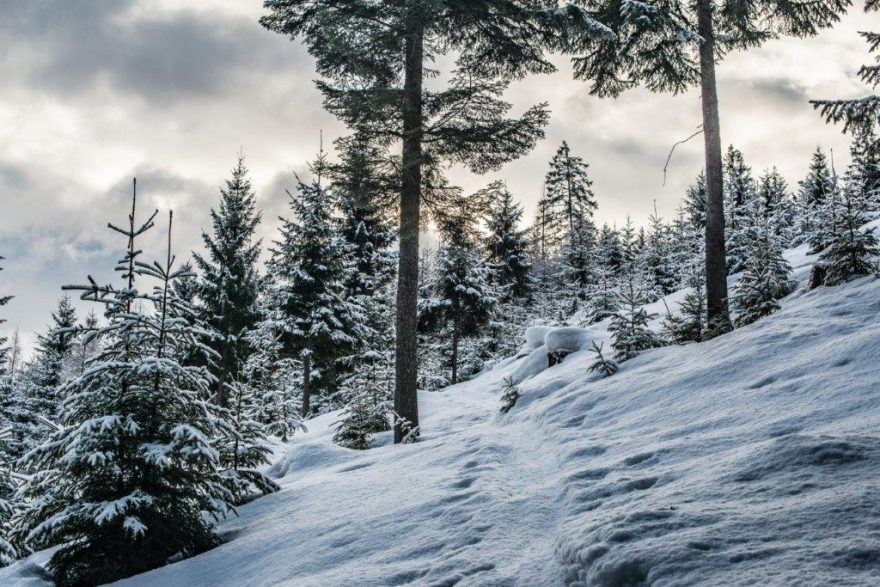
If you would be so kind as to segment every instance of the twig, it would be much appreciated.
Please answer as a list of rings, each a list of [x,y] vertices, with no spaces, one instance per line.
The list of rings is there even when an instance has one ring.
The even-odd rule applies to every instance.
[[[663,169],[663,186],[665,186],[667,172],[668,166],[670,162],[675,149],[678,146],[685,143],[699,135],[703,133],[702,124],[700,124],[696,132],[684,139],[673,144],[673,145],[669,152],[666,162]]]

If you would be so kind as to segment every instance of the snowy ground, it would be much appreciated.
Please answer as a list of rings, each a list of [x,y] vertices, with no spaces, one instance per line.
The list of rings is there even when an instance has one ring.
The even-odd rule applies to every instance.
[[[586,373],[592,355],[580,350],[549,370],[523,369],[526,358],[508,361],[472,381],[421,397],[424,433],[419,444],[395,447],[387,444],[363,453],[342,449],[331,444],[333,414],[318,418],[281,453],[272,471],[284,489],[241,508],[239,517],[222,524],[228,543],[206,554],[124,581],[123,585],[193,586],[198,585],[625,585],[880,584],[880,280],[862,279],[844,287],[802,291],[810,262],[801,249],[789,254],[801,286],[778,314],[711,342],[653,350],[623,365],[616,376],[601,381]],[[45,552],[0,573],[2,585],[43,585],[36,572]],[[509,415],[498,414],[502,379],[515,373],[524,377],[521,398]],[[588,334],[600,342],[606,335],[601,324]],[[681,292],[666,299],[673,307]]]

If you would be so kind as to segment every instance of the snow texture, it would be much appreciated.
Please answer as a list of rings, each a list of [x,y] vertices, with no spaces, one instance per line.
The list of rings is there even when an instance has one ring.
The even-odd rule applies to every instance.
[[[421,393],[423,436],[418,444],[391,447],[388,435],[379,435],[372,451],[351,451],[331,445],[335,412],[308,421],[309,432],[276,447],[276,464],[269,470],[283,489],[246,505],[221,527],[227,543],[205,554],[120,582],[128,586],[259,585],[689,585],[880,584],[880,497],[876,482],[880,461],[880,281],[867,277],[840,287],[803,290],[811,260],[801,248],[787,254],[800,285],[776,314],[706,343],[649,350],[622,365],[619,373],[606,379],[586,372],[594,356],[579,349],[553,368],[546,368],[547,345],[441,393]],[[0,572],[0,585],[46,585],[40,570],[48,555],[43,551]],[[509,414],[499,415],[499,395],[507,377],[512,377],[523,395]],[[599,323],[587,337],[607,344],[606,323]],[[665,300],[672,310],[685,292],[676,292]],[[648,310],[664,311],[662,300]]]

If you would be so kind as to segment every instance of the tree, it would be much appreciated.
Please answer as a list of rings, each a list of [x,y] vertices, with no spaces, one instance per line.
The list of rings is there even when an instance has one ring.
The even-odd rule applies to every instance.
[[[865,199],[857,190],[845,189],[835,204],[834,217],[835,229],[820,259],[826,269],[825,284],[833,286],[844,282],[856,276],[873,274],[878,271],[876,258],[880,251],[872,228],[861,228],[867,221]]]
[[[5,376],[8,362],[9,349],[6,345],[8,341],[8,337],[0,337],[0,377]],[[7,295],[0,295],[0,307],[7,305],[13,298],[13,296]],[[6,323],[6,319],[0,318],[0,324]],[[0,255],[0,261],[5,259]],[[0,267],[0,271],[2,271],[3,267]]]
[[[608,377],[617,373],[619,367],[615,361],[605,358],[602,351],[603,349],[603,343],[598,344],[593,340],[590,351],[596,354],[596,359],[591,365],[588,372],[597,372],[604,378]]]
[[[725,223],[726,235],[727,265],[729,274],[738,273],[743,270],[747,255],[746,250],[748,243],[744,235],[748,229],[749,213],[753,206],[753,201],[758,196],[756,183],[752,175],[751,169],[745,162],[742,153],[730,145],[725,156],[723,164],[725,178],[724,185],[726,219]]]
[[[48,563],[58,585],[105,583],[166,564],[169,557],[194,555],[219,543],[208,517],[226,514],[229,497],[217,471],[219,457],[209,440],[214,420],[214,407],[206,400],[210,378],[204,367],[182,366],[178,359],[191,345],[199,345],[199,333],[183,315],[192,316],[192,309],[174,295],[172,284],[182,274],[171,254],[171,223],[169,219],[168,252],[163,263],[146,264],[138,260],[137,238],[152,227],[155,213],[143,224],[137,223],[134,196],[126,229],[109,225],[129,242],[124,259],[117,267],[124,286],[99,286],[90,277],[89,284],[64,288],[83,291],[82,298],[104,304],[107,323],[97,332],[105,345],[81,376],[66,383],[62,389],[65,399],[59,426],[48,441],[28,457],[39,471],[28,480],[25,495],[40,498],[31,501],[23,520],[33,546],[59,545]],[[151,292],[137,290],[139,278],[153,279],[157,284]]]
[[[51,315],[52,321],[45,334],[38,335],[35,355],[29,366],[27,391],[30,411],[50,419],[54,419],[60,403],[59,388],[66,378],[74,370],[70,364],[78,337],[76,312],[69,297],[65,295],[59,300],[57,308]]]
[[[743,274],[735,287],[733,302],[737,312],[736,323],[737,327],[744,326],[776,311],[780,308],[778,300],[793,291],[794,284],[791,279],[791,267],[782,255],[783,249],[769,221],[764,218],[760,210],[755,210],[752,216],[749,232],[747,255]]]
[[[532,266],[528,258],[528,242],[524,231],[518,228],[524,213],[522,207],[513,200],[513,196],[502,182],[494,182],[484,191],[488,202],[488,213],[485,223],[488,233],[485,239],[486,254],[490,268],[492,280],[500,290],[503,302],[525,297],[529,293],[531,286],[530,274]]]
[[[520,118],[506,118],[510,106],[500,98],[509,80],[531,73],[546,73],[555,69],[545,58],[543,48],[561,45],[560,29],[576,26],[596,31],[601,29],[593,20],[572,18],[572,10],[560,10],[524,0],[407,0],[400,2],[316,0],[267,0],[264,4],[270,13],[260,19],[265,28],[293,37],[302,36],[323,79],[318,84],[330,112],[381,146],[401,145],[399,253],[396,329],[396,365],[395,412],[415,430],[419,430],[417,397],[418,239],[425,174],[442,161],[460,162],[476,172],[491,170],[529,151],[540,137],[548,117],[545,105],[534,106]],[[432,90],[425,88],[426,65],[452,51],[458,56],[448,85]],[[406,434],[397,429],[394,440],[399,443]]]
[[[255,495],[264,495],[278,490],[279,486],[262,473],[257,468],[268,463],[271,450],[266,443],[266,433],[262,424],[254,418],[257,412],[257,405],[255,395],[249,385],[242,381],[229,382],[226,397],[230,400],[217,423],[218,430],[213,443],[219,454],[219,462],[222,469],[222,477],[229,490],[236,505],[242,504]]]
[[[655,210],[649,217],[650,226],[644,249],[640,253],[637,261],[642,272],[648,277],[650,289],[647,293],[650,302],[667,295],[677,289],[678,283],[669,238],[669,229],[657,213],[655,205]]]
[[[829,206],[837,188],[836,183],[826,157],[818,146],[812,156],[807,176],[799,184],[798,202],[799,206],[799,242],[810,242],[810,253],[817,253],[825,247],[824,236],[827,225],[823,226],[822,211]]]
[[[687,188],[683,206],[684,211],[692,226],[701,232],[705,232],[706,221],[707,199],[706,177],[704,172],[701,171],[692,185]]]
[[[282,220],[281,236],[272,249],[272,256],[267,266],[271,279],[267,296],[269,305],[275,313],[271,319],[283,346],[282,357],[289,359],[297,359],[302,362],[302,418],[307,418],[312,411],[313,396],[325,401],[339,374],[340,359],[352,353],[360,335],[358,305],[347,298],[345,288],[351,270],[349,250],[332,215],[332,200],[316,179],[309,184],[298,180],[299,197],[288,194],[292,218]]]
[[[242,364],[249,352],[244,334],[257,322],[256,302],[259,289],[259,278],[257,267],[261,242],[254,237],[262,215],[256,210],[256,201],[242,156],[239,156],[231,177],[220,191],[220,201],[218,210],[211,208],[212,233],[202,232],[202,238],[206,251],[204,255],[196,253],[193,257],[200,274],[197,286],[200,316],[210,333],[207,345],[216,352],[219,358],[210,366],[216,381],[214,385],[217,404],[224,408],[227,404],[228,383],[241,379]]]
[[[587,174],[588,165],[580,157],[572,155],[568,143],[564,141],[550,162],[548,172],[545,178],[545,184],[547,204],[553,215],[551,221],[559,227],[559,232],[569,235],[577,235],[579,231],[579,224],[582,220],[591,218],[598,207],[595,196],[591,189],[592,183]]]
[[[855,136],[850,147],[851,161],[847,174],[847,184],[854,184],[855,188],[859,191],[871,210],[880,210],[880,149],[874,129],[870,129]]]
[[[661,342],[657,336],[648,326],[648,321],[657,316],[649,313],[643,307],[647,300],[646,288],[643,284],[644,278],[634,272],[629,272],[618,292],[619,305],[623,308],[612,317],[610,325],[608,329],[611,333],[612,347],[615,351],[614,359],[620,363],[638,355],[641,351],[660,346]]]
[[[500,412],[504,414],[508,413],[515,405],[521,396],[520,388],[514,384],[512,378],[505,378],[501,398],[501,404]]]
[[[837,22],[848,6],[848,0],[773,0],[745,5],[731,0],[724,0],[717,4],[711,0],[671,0],[663,4],[622,2],[615,0],[584,1],[586,16],[598,18],[614,35],[575,37],[569,50],[577,55],[573,60],[576,79],[592,80],[591,93],[601,96],[614,96],[642,82],[651,91],[681,93],[698,83],[701,89],[702,131],[705,146],[707,201],[705,241],[708,318],[711,332],[719,333],[731,330],[728,306],[721,140],[715,68],[718,61],[730,51],[753,48],[781,34],[803,37],[811,36]]]
[[[420,321],[424,330],[435,332],[444,328],[449,328],[451,347],[451,385],[459,381],[459,350],[462,339],[475,336],[487,327],[497,302],[497,295],[490,282],[490,272],[483,259],[477,243],[475,222],[478,212],[468,205],[468,200],[460,197],[458,202],[439,217],[440,230],[443,240],[438,252],[436,280],[432,287],[434,299],[423,311]]]
[[[876,151],[880,146],[875,132],[880,114],[880,96],[874,95],[869,95],[859,99],[839,100],[820,100],[810,101],[813,105],[829,123],[843,123],[843,132],[851,132],[857,136],[869,137],[873,139],[869,144],[871,149]],[[863,65],[858,72],[861,80],[874,90],[880,82],[880,64]],[[860,32],[861,36],[866,40],[869,46],[869,52],[874,53],[880,48],[880,33],[872,32]],[[880,10],[880,3],[876,0],[866,0],[865,7],[866,12]]]
[[[764,217],[769,222],[776,235],[782,239],[783,244],[788,245],[794,237],[793,232],[795,228],[796,212],[793,200],[786,181],[774,166],[771,170],[765,170],[758,181],[758,196],[760,200]]]

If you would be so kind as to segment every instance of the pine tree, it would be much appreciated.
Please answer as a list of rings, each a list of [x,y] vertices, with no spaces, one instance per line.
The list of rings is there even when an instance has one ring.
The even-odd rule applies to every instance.
[[[702,234],[705,230],[706,223],[707,195],[706,178],[705,173],[701,171],[692,185],[687,188],[683,206],[685,213],[693,228],[697,230]]]
[[[799,202],[800,210],[799,242],[810,242],[810,253],[818,253],[827,245],[826,238],[826,232],[827,226],[821,213],[829,207],[836,191],[835,180],[824,153],[818,146],[812,157],[807,177],[800,184]]]
[[[596,284],[589,297],[588,306],[589,320],[592,324],[599,322],[615,315],[619,309],[619,297],[617,291],[614,274],[609,270],[603,267],[599,267],[596,276]]]
[[[323,79],[318,83],[329,111],[374,143],[401,145],[399,255],[397,302],[395,412],[414,429],[418,431],[417,366],[418,279],[420,210],[426,186],[424,174],[444,160],[464,164],[477,173],[493,169],[528,152],[542,135],[548,116],[545,104],[529,109],[521,118],[505,118],[510,106],[500,98],[509,80],[533,73],[545,73],[555,69],[544,56],[544,48],[562,46],[564,28],[600,29],[593,19],[571,18],[571,11],[520,0],[492,0],[478,2],[405,0],[401,2],[314,0],[266,0],[268,12],[260,21],[266,28],[293,37],[303,37]],[[425,83],[426,65],[449,53],[456,53],[455,67],[447,85],[428,91]],[[394,441],[400,442],[407,435],[398,429]]]
[[[641,271],[648,277],[650,289],[646,292],[648,301],[654,301],[675,291],[678,287],[678,278],[675,272],[675,265],[669,240],[669,230],[657,213],[656,206],[654,211],[649,217],[649,231],[646,237],[645,247],[638,256],[637,263]]]
[[[564,141],[550,162],[545,181],[547,205],[552,212],[551,223],[556,224],[560,233],[577,236],[580,220],[592,218],[597,208],[596,198],[591,189],[592,183],[587,174],[588,165],[579,157],[572,154],[568,144]]]
[[[619,370],[619,366],[615,361],[605,358],[602,351],[603,349],[603,344],[601,343],[597,345],[593,340],[590,351],[596,354],[596,361],[592,363],[589,369],[589,372],[597,372],[604,378],[614,375]]]
[[[859,99],[837,100],[821,100],[811,101],[814,107],[819,110],[828,123],[844,123],[843,132],[850,132],[856,136],[873,137],[871,148],[877,150],[880,146],[875,133],[880,113],[880,96],[874,95],[869,95]],[[874,90],[880,82],[880,65],[876,64],[865,65],[860,68],[858,74],[862,81]],[[876,53],[880,47],[880,33],[872,32],[859,32],[869,45],[869,52]],[[864,8],[866,12],[880,10],[880,3],[876,0],[866,0]]]
[[[737,327],[744,326],[776,311],[780,308],[778,300],[793,291],[794,284],[791,279],[791,267],[782,255],[783,248],[770,223],[758,209],[752,215],[752,226],[749,232],[747,258],[743,273],[734,290],[733,303],[737,312],[736,323]]]
[[[263,474],[257,468],[268,463],[271,451],[266,442],[266,433],[263,425],[253,418],[258,412],[255,394],[248,384],[242,381],[233,381],[227,384],[227,407],[221,411],[221,417],[217,422],[217,430],[213,444],[218,452],[223,479],[231,494],[234,503],[238,505],[257,495],[264,495],[278,490],[279,486]]]
[[[728,270],[731,274],[740,272],[744,269],[747,257],[748,239],[746,235],[750,218],[749,214],[755,200],[758,196],[756,183],[753,178],[751,168],[745,164],[742,153],[730,145],[724,160],[725,186],[725,209],[727,216],[725,224],[727,247],[727,262]]]
[[[521,392],[518,386],[514,384],[512,378],[506,378],[504,381],[504,386],[502,390],[500,412],[506,414],[513,408],[521,396]]]
[[[852,189],[856,189],[872,211],[880,211],[880,144],[873,129],[869,128],[868,130],[855,136],[850,148],[851,162],[847,172],[847,183]]]
[[[877,240],[872,229],[861,227],[867,222],[866,211],[867,207],[863,196],[857,189],[845,189],[835,204],[834,217],[835,229],[820,259],[826,269],[825,284],[831,286],[841,284],[854,277],[873,274],[878,271],[876,258],[880,251]]]
[[[291,219],[283,219],[280,240],[275,242],[268,268],[272,281],[267,296],[270,307],[277,312],[274,325],[281,338],[284,358],[302,361],[302,417],[307,418],[312,413],[313,399],[326,402],[338,378],[341,359],[351,354],[360,335],[358,328],[360,310],[356,302],[347,299],[345,288],[351,268],[349,250],[332,215],[332,200],[317,181],[308,184],[298,180],[299,197],[290,196]]]
[[[700,84],[706,162],[707,206],[705,241],[708,314],[712,332],[727,332],[732,328],[728,307],[721,139],[715,68],[720,59],[733,50],[754,48],[782,34],[808,38],[838,21],[849,5],[848,0],[821,0],[809,3],[774,0],[748,6],[729,3],[717,6],[712,0],[689,2],[674,0],[662,4],[622,2],[615,0],[602,0],[584,8],[585,16],[599,15],[612,34],[603,36],[591,35],[574,36],[568,50],[576,55],[573,59],[575,78],[592,81],[591,94],[614,97],[640,83],[652,91],[680,93],[695,85]]]
[[[612,347],[615,351],[614,357],[616,361],[621,362],[634,358],[642,351],[661,346],[661,341],[657,336],[648,326],[648,321],[656,317],[656,315],[647,313],[643,306],[647,302],[646,288],[643,284],[645,278],[633,272],[628,272],[619,290],[618,295],[619,304],[622,309],[612,317],[610,325],[608,329],[611,333]]]
[[[0,378],[4,378],[7,373],[7,367],[9,359],[8,355],[10,350],[7,346],[8,338],[0,336]],[[0,295],[0,307],[7,305],[13,298],[13,296],[7,295]],[[0,325],[6,322],[5,318],[0,318]],[[5,259],[0,255],[0,262]],[[0,272],[4,269],[0,266]]]
[[[625,261],[624,252],[619,233],[616,229],[610,227],[605,223],[600,230],[598,239],[599,255],[599,265],[611,274],[616,276],[624,266]]]
[[[434,331],[449,328],[450,344],[451,385],[459,381],[460,345],[463,339],[477,336],[487,327],[497,303],[497,295],[490,282],[490,270],[486,265],[478,248],[475,219],[478,215],[463,197],[440,216],[439,221],[443,243],[438,251],[436,282],[432,285],[434,300],[423,312],[420,320],[423,330]]]
[[[796,228],[796,210],[794,201],[788,187],[787,183],[775,167],[770,170],[766,170],[759,179],[758,194],[762,207],[764,219],[770,222],[770,226],[774,229],[775,235],[781,239],[784,245],[790,244],[795,236],[794,232]]]
[[[679,308],[679,313],[674,315],[667,309],[667,315],[664,320],[665,338],[672,344],[686,344],[690,342],[699,342],[703,340],[707,325],[704,269],[700,258],[694,258],[688,268],[685,284],[689,289]]]
[[[241,379],[242,366],[249,351],[244,335],[257,322],[256,303],[259,287],[257,264],[260,253],[260,241],[254,237],[262,215],[256,210],[256,199],[249,180],[243,157],[239,156],[231,177],[220,191],[220,202],[217,210],[211,208],[212,233],[202,232],[202,238],[206,251],[204,255],[196,253],[193,257],[200,274],[197,289],[201,320],[210,332],[210,338],[205,342],[219,357],[210,367],[216,381],[214,386],[217,403],[222,407],[227,406],[227,383]]]
[[[486,254],[492,274],[492,279],[502,293],[502,301],[524,298],[529,292],[531,287],[531,264],[528,258],[528,243],[524,232],[518,228],[524,213],[522,207],[513,200],[513,196],[502,182],[494,182],[484,192],[488,202],[488,215],[485,222],[488,233],[485,239]]]
[[[213,407],[205,399],[209,390],[208,374],[203,368],[184,366],[177,360],[189,346],[198,344],[199,334],[183,316],[192,312],[173,294],[172,283],[181,276],[170,251],[170,221],[168,254],[163,264],[139,262],[136,239],[152,227],[155,213],[143,225],[135,222],[135,197],[127,228],[110,227],[128,238],[127,252],[117,268],[125,286],[99,286],[91,278],[88,285],[65,288],[83,291],[83,298],[104,304],[107,323],[99,331],[105,346],[80,377],[67,382],[61,392],[66,396],[58,429],[49,440],[27,458],[40,470],[29,479],[25,494],[34,498],[23,518],[30,543],[37,547],[59,544],[48,564],[58,585],[105,583],[166,564],[169,557],[194,555],[219,543],[207,516],[225,515],[229,496],[218,475],[218,454],[209,441],[214,419]],[[158,284],[150,293],[137,290],[139,278],[151,278]]]

